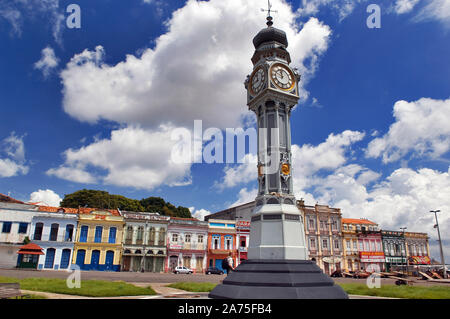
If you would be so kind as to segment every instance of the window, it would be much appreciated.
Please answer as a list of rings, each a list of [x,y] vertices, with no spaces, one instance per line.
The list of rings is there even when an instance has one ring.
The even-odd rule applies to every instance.
[[[219,236],[213,236],[212,239],[213,249],[220,249],[220,240]]]
[[[323,239],[322,242],[322,248],[324,249],[328,249],[328,240],[327,239]]]
[[[51,229],[49,239],[51,241],[57,241],[58,232],[59,226],[60,225],[56,223],[52,223],[54,224],[51,224]]]
[[[178,234],[172,234],[172,242],[178,242]]]
[[[324,221],[320,221],[320,229],[322,230],[326,230],[325,226],[325,222]]]
[[[164,228],[160,228],[159,234],[159,238],[158,245],[165,245],[165,230]]]
[[[310,238],[310,249],[312,250],[316,250],[316,242],[315,238]]]
[[[132,244],[133,231],[133,227],[132,226],[128,226],[126,230],[126,235],[125,244]]]
[[[98,243],[102,242],[102,235],[103,227],[101,226],[96,226],[95,231],[95,235],[94,242]]]
[[[186,243],[190,243],[191,241],[191,234],[186,234],[185,237],[185,241]]]
[[[376,241],[370,241],[371,251],[376,251],[375,242]]]
[[[346,241],[346,246],[347,250],[351,250],[351,241],[349,240]]]
[[[355,239],[353,242],[353,250],[355,250],[356,252],[357,248],[357,242]]]
[[[198,235],[197,239],[198,237],[198,243],[203,243],[203,235]]]
[[[116,243],[116,238],[117,228],[115,227],[110,227],[109,235],[109,239],[108,242],[114,244]]]
[[[381,247],[381,243],[382,242],[378,241],[376,243],[376,251],[382,251]]]
[[[87,242],[88,230],[89,227],[87,226],[82,226],[81,229],[80,233],[80,237],[79,241],[82,242]]]
[[[11,229],[12,222],[3,222],[2,232],[5,233],[10,233]]]
[[[338,250],[340,249],[339,241],[340,240],[336,239],[334,241],[334,248]]]
[[[19,223],[19,227],[18,232],[20,234],[25,234],[27,232],[28,224],[29,223]]]
[[[313,230],[315,229],[315,225],[314,220],[313,218],[309,218],[309,229]]]
[[[43,228],[43,223],[36,223],[35,228],[34,236],[33,239],[36,240],[41,240]]]
[[[154,227],[150,227],[150,240],[149,238],[150,243],[148,244],[153,245],[155,241],[155,236],[156,232]]]
[[[232,249],[232,238],[228,236],[225,239],[225,249],[229,250]]]
[[[68,225],[66,225],[65,241],[67,241],[71,242],[73,237],[73,233],[74,225],[70,224]]]
[[[345,223],[343,226],[344,231],[345,230],[349,229],[348,228],[348,227]]]
[[[337,221],[335,220],[333,220],[332,225],[332,230],[337,230]]]
[[[245,248],[246,246],[246,240],[244,239],[242,239],[241,242],[240,248],[241,247]]]
[[[137,231],[136,244],[142,244],[143,240],[144,227],[143,226],[139,226]]]
[[[360,251],[364,251],[364,246],[362,245],[364,245],[363,241],[359,241],[359,249]]]

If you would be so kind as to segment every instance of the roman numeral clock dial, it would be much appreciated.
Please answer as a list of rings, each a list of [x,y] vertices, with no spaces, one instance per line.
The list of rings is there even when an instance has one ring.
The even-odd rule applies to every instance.
[[[271,79],[274,84],[280,89],[285,91],[289,91],[293,89],[295,84],[294,77],[294,76],[291,70],[287,67],[282,64],[274,64],[271,68],[270,73]]]

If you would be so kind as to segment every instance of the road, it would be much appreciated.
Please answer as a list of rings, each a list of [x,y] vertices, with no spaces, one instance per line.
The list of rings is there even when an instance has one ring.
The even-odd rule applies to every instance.
[[[123,281],[133,283],[172,283],[184,281],[220,283],[227,275],[184,274],[162,273],[147,273],[125,272],[113,272],[91,271],[81,271],[81,280],[96,280]],[[66,279],[70,274],[68,271],[40,270],[9,269],[0,269],[0,276],[20,278],[38,277]],[[414,278],[409,278],[414,280],[414,286],[421,286],[442,285],[450,288],[450,284],[433,282],[422,280],[418,280]],[[331,278],[337,283],[358,283],[365,284],[367,279],[340,278]],[[381,278],[381,285],[395,285],[395,279],[385,278]]]

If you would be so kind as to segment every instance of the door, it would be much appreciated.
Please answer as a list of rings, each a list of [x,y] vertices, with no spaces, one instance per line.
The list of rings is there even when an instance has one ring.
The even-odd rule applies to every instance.
[[[91,269],[94,270],[98,270],[99,266],[100,252],[99,250],[94,250],[93,252],[92,250],[91,263]]]
[[[46,256],[44,268],[53,269],[55,253],[55,249],[53,248],[48,248],[46,252]]]
[[[324,270],[325,274],[329,275],[330,274],[329,271],[329,264],[326,262],[324,262]]]
[[[114,251],[107,251],[105,261],[105,269],[108,271],[112,271],[113,269],[114,255]]]
[[[178,265],[178,257],[176,256],[170,256],[170,270],[173,271],[174,271],[175,267],[179,266]]]
[[[86,251],[84,250],[78,250],[77,252],[76,263],[80,268],[80,269],[84,270],[85,261],[85,257]]]
[[[196,260],[196,272],[199,273],[203,272],[203,258],[199,256],[198,256]]]
[[[123,259],[123,271],[130,271],[131,257],[129,256],[124,256]]]
[[[61,256],[60,268],[65,269],[69,266],[71,251],[70,249],[63,249]]]
[[[222,271],[224,271],[222,267],[222,259],[216,259],[215,262],[215,267]]]

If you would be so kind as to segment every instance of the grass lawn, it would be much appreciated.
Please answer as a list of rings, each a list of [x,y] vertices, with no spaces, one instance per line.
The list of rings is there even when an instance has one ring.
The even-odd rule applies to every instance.
[[[0,283],[20,283],[21,289],[35,291],[47,292],[63,294],[84,296],[93,297],[103,297],[126,296],[149,295],[154,295],[157,293],[150,287],[139,287],[120,281],[115,282],[95,280],[81,280],[81,288],[68,288],[65,279],[43,278],[30,278],[20,279],[9,277],[4,277],[0,276]]]
[[[382,285],[381,288],[375,288],[371,289],[363,284],[339,284],[348,294],[359,295],[364,295],[384,297],[404,298],[411,299],[450,299],[450,287],[444,286],[433,286],[429,287],[419,286],[406,286],[386,285]],[[178,282],[167,286],[170,287],[193,292],[209,292],[217,285],[212,283],[182,282]]]
[[[364,284],[356,284],[350,283],[348,284],[338,284],[349,294],[360,295],[364,295],[386,297],[402,298],[413,299],[450,299],[450,286],[432,286],[428,287],[422,286],[409,286],[403,285],[399,286],[393,285],[383,285],[379,288],[374,288],[370,289]]]
[[[179,282],[167,285],[167,287],[169,287],[183,290],[193,292],[209,292],[218,284],[211,283],[205,282],[207,283],[191,282]]]

